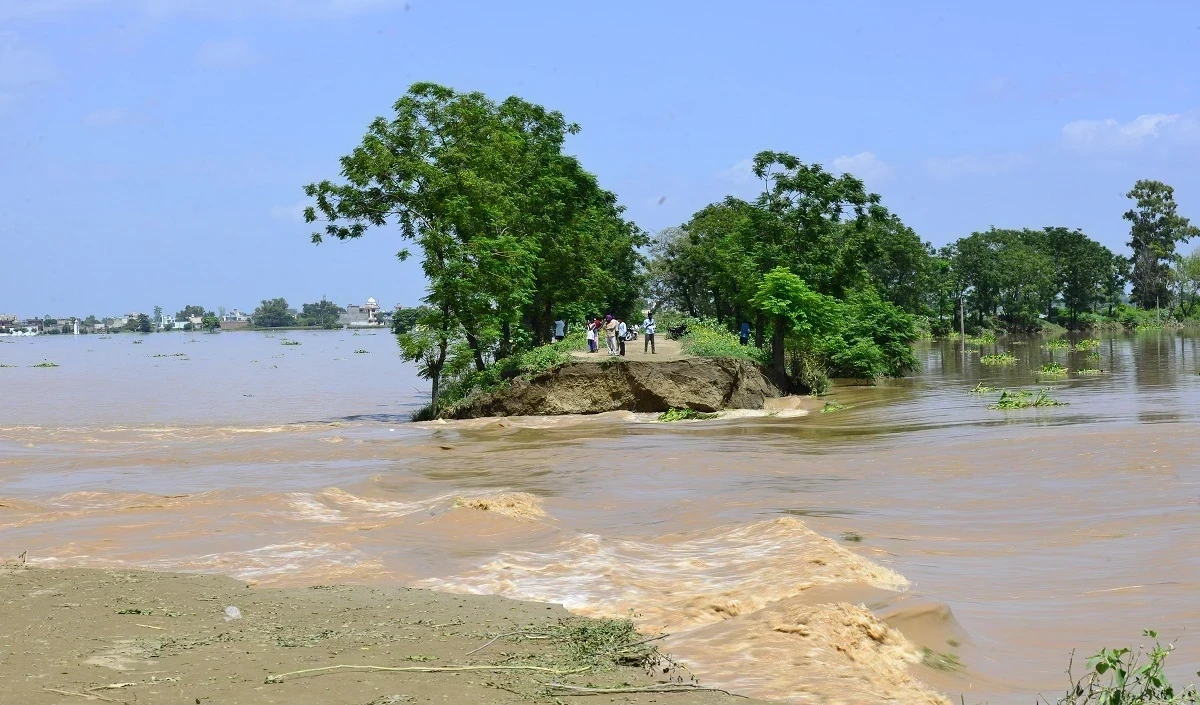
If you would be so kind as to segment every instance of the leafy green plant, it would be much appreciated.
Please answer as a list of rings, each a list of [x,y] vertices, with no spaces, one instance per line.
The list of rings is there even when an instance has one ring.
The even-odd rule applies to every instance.
[[[684,354],[700,357],[720,357],[746,359],[761,364],[767,362],[765,351],[752,345],[741,345],[738,336],[727,330],[720,324],[709,319],[688,319],[688,333],[680,339],[681,349]]]
[[[995,343],[997,339],[995,334],[989,331],[984,331],[977,335],[970,335],[966,337],[965,342],[969,345],[982,345]]]
[[[1068,369],[1064,366],[1056,362],[1050,362],[1043,365],[1036,370],[1037,377],[1065,377],[1068,373]]]
[[[1148,650],[1143,647],[1104,648],[1087,660],[1084,675],[1077,679],[1072,672],[1074,663],[1068,668],[1071,685],[1067,693],[1056,702],[1060,705],[1195,705],[1200,702],[1200,696],[1194,684],[1178,689],[1169,681],[1165,673],[1165,662],[1174,649],[1174,644],[1162,645],[1158,640],[1158,633],[1152,630],[1144,630],[1143,636],[1154,639],[1155,645]]]
[[[1076,343],[1075,348],[1078,350],[1084,351],[1097,350],[1100,346],[1100,339],[1088,338],[1080,340]]]
[[[1047,347],[1052,351],[1067,350],[1071,349],[1071,345],[1068,339],[1060,338],[1058,339],[1052,340],[1047,343]]]
[[[661,422],[671,422],[687,420],[700,420],[716,418],[717,414],[696,411],[691,409],[681,408],[672,408],[667,411],[660,414],[656,419]]]
[[[835,400],[831,400],[826,402],[821,411],[821,413],[831,413],[843,410],[848,407]]]
[[[1026,390],[1002,391],[1000,399],[995,403],[987,407],[993,410],[1013,410],[1034,407],[1044,407],[1065,406],[1066,404],[1049,396],[1047,390],[1039,389],[1036,395]]]
[[[50,361],[43,361],[43,362],[32,365],[32,367],[37,368],[55,368],[60,366],[58,364]]]
[[[1008,366],[1016,364],[1016,357],[1011,353],[1006,352],[1004,353],[982,355],[980,359],[980,364],[991,366]]]
[[[979,382],[976,387],[967,392],[971,394],[988,394],[1000,391],[998,388],[988,386],[981,382]]]

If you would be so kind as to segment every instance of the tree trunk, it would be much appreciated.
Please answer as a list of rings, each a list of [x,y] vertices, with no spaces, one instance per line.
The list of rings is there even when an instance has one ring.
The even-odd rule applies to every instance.
[[[468,331],[464,331],[464,335],[469,347],[472,351],[477,371],[483,372],[486,368],[486,365],[483,359],[482,352],[479,342],[476,336]]]
[[[498,350],[496,355],[497,359],[502,359],[509,356],[512,352],[511,331],[511,323],[507,320],[502,323],[502,335]]]
[[[784,340],[785,334],[785,325],[783,317],[776,317],[771,343],[772,361],[772,366],[781,383],[787,379],[785,360]]]
[[[758,349],[762,349],[764,345],[764,339],[765,317],[761,311],[756,313],[755,332],[755,345]]]

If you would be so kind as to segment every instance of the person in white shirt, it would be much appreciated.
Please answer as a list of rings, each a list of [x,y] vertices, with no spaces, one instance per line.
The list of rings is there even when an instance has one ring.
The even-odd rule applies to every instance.
[[[656,326],[652,312],[647,312],[646,318],[642,325],[642,329],[644,337],[644,354],[647,350],[651,354],[655,354],[654,346],[655,342],[654,338]]]
[[[625,354],[625,340],[628,330],[625,321],[621,320],[618,324],[617,332],[619,355],[624,356]]]

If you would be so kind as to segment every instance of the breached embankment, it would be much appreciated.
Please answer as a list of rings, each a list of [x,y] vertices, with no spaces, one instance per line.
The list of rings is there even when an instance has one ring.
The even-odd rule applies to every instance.
[[[730,358],[689,358],[662,362],[636,361],[609,358],[598,362],[584,361],[572,362],[526,380],[517,379],[505,390],[484,395],[453,411],[454,418],[505,416],[590,414],[614,411],[662,412],[675,407],[710,413],[726,409],[762,409],[766,399],[782,396],[780,389],[769,380],[763,369],[750,361]]]

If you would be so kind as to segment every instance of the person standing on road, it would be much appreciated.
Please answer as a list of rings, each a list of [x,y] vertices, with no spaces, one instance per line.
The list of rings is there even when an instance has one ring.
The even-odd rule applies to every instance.
[[[628,332],[628,328],[624,320],[620,320],[618,323],[617,334],[619,353],[620,356],[625,356],[626,352],[625,348],[626,336]]]
[[[644,341],[644,354],[647,350],[651,354],[655,354],[655,337],[656,325],[653,316],[653,311],[647,313],[642,325],[643,335],[645,336]]]
[[[607,314],[605,318],[604,329],[605,327],[606,342],[609,355],[617,355],[616,340],[617,322],[611,314]]]
[[[598,327],[596,319],[588,322],[586,336],[590,353],[595,353],[598,349]]]

